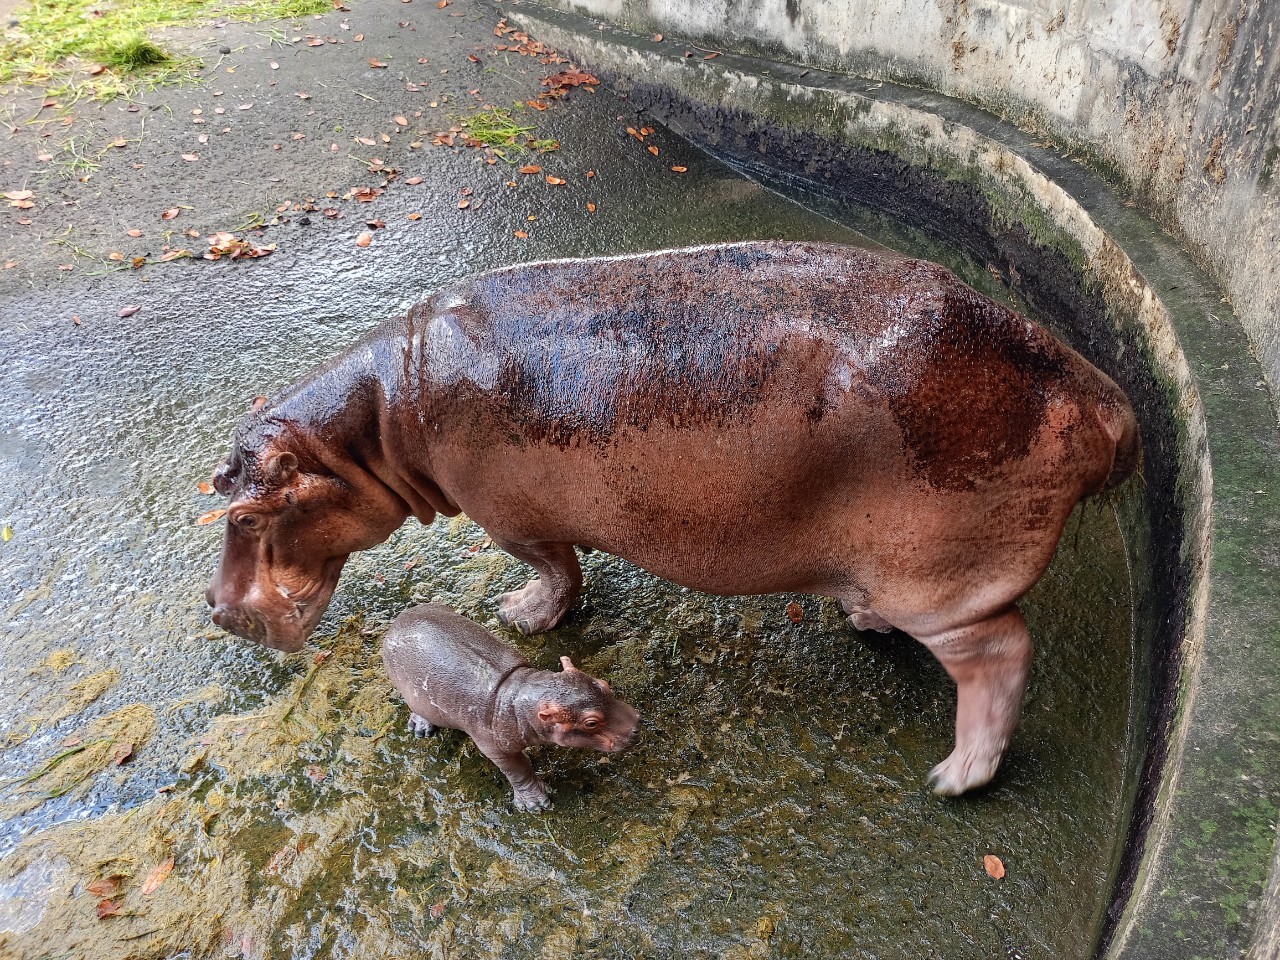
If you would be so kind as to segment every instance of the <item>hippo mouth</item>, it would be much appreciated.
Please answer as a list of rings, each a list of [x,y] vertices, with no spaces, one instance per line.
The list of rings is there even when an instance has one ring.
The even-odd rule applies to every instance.
[[[328,607],[347,557],[341,555],[326,562],[319,577],[302,590],[292,591],[282,585],[274,585],[275,602],[272,609],[247,605],[235,606],[219,603],[215,586],[206,591],[206,601],[213,607],[212,620],[219,627],[237,636],[251,640],[269,648],[291,653],[302,649]]]

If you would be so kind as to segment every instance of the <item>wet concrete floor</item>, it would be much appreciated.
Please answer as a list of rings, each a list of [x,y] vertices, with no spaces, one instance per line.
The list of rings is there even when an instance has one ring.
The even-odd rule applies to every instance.
[[[40,200],[27,227],[8,211],[0,274],[0,350],[8,375],[0,406],[0,558],[0,955],[22,957],[992,957],[1087,957],[1102,913],[1120,826],[1130,681],[1129,584],[1111,509],[1088,504],[1073,517],[1054,565],[1024,605],[1038,649],[1022,727],[996,785],[974,797],[944,802],[923,788],[928,769],[949,751],[955,691],[941,670],[912,640],[851,632],[831,602],[793,597],[715,599],[674,587],[605,555],[588,557],[586,597],[562,628],[532,640],[503,634],[544,667],[566,654],[612,683],[647,716],[641,741],[621,757],[544,752],[535,761],[553,788],[556,810],[540,818],[517,815],[497,774],[459,734],[414,741],[376,653],[382,626],[411,601],[438,598],[495,629],[493,597],[528,576],[464,520],[403,528],[388,544],[354,558],[311,646],[286,658],[212,629],[201,597],[219,550],[220,524],[193,524],[220,501],[198,493],[252,396],[271,393],[434,288],[477,270],[548,257],[607,254],[721,240],[782,237],[911,245],[910,236],[864,237],[745,178],[661,129],[603,88],[517,114],[560,149],[519,159],[544,168],[534,175],[471,150],[431,145],[431,135],[484,105],[535,99],[554,64],[496,48],[499,8],[459,1],[448,5],[369,3],[296,25],[188,30],[179,38],[205,54],[226,41],[233,56],[209,55],[206,82],[82,112],[80,152],[104,150],[86,183],[39,155],[65,156],[66,133],[28,125],[3,145],[4,189],[32,186]],[[205,233],[254,220],[289,219],[253,240],[278,245],[270,257],[234,262],[181,261],[107,273],[110,252],[158,257],[163,243],[200,250]],[[1008,874],[996,881],[982,869],[985,854],[1000,856]],[[370,203],[342,197],[361,185],[385,190]],[[785,614],[792,599],[805,607],[798,625]],[[375,155],[399,177],[367,170]],[[343,40],[309,48],[306,35]]]

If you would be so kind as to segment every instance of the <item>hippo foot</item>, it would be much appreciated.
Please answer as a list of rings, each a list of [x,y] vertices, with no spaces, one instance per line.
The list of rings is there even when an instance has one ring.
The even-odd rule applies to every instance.
[[[932,791],[941,796],[958,796],[970,790],[986,785],[994,776],[1002,759],[1003,751],[962,750],[957,748],[943,761],[933,768],[929,775],[928,782]]]
[[[514,804],[521,812],[532,813],[545,811],[551,807],[551,803],[546,786],[540,779],[534,778],[533,782],[515,791],[514,796]]]
[[[533,579],[522,589],[505,593],[498,597],[498,620],[505,626],[513,627],[526,636],[543,632],[556,626],[566,613],[571,601],[558,596],[540,579]]]
[[[425,737],[437,731],[438,727],[426,719],[416,714],[411,712],[409,716],[408,725],[409,730],[417,737]]]

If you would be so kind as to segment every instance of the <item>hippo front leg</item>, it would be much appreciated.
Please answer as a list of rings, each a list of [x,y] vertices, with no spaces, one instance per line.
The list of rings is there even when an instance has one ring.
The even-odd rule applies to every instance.
[[[581,593],[583,578],[577,555],[572,544],[555,543],[535,544],[514,544],[493,538],[495,543],[507,552],[532,566],[539,575],[520,589],[502,594],[498,599],[498,620],[505,625],[516,627],[522,634],[530,635],[549,630],[558,624]]]
[[[936,793],[952,797],[988,783],[995,774],[1020,719],[1023,695],[1034,651],[1021,611],[1013,607],[976,624],[930,638],[921,638],[957,684],[956,745],[952,753],[930,772],[929,784]]]
[[[522,811],[534,812],[550,808],[550,801],[547,789],[544,783],[534,772],[531,761],[523,752],[503,753],[496,750],[486,754],[504,774],[513,788],[515,806]]]

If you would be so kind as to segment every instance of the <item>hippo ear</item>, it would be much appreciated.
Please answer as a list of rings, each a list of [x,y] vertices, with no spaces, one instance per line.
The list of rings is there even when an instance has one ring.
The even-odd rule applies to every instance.
[[[569,656],[562,656],[560,660],[564,673],[576,672],[580,672],[572,662]]]
[[[606,680],[599,678],[594,678],[594,682],[601,690],[607,694],[611,694],[612,692],[610,684]]]
[[[263,473],[264,479],[271,484],[283,486],[291,483],[297,477],[298,459],[292,452],[285,451],[267,460],[263,466]]]
[[[555,701],[543,701],[539,703],[538,717],[543,723],[558,724],[570,724],[573,719],[571,712],[561,704]]]

